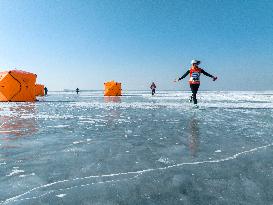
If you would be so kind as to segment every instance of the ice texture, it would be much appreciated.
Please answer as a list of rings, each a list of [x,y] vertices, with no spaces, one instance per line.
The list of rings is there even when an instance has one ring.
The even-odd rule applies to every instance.
[[[65,92],[52,92],[46,97],[39,98],[39,102],[31,103],[1,103],[0,118],[0,204],[93,204],[97,205],[148,204],[154,205],[173,204],[273,204],[273,96],[273,91],[255,92],[222,92],[200,91],[198,95],[199,109],[194,108],[188,101],[190,93],[183,91],[161,91],[152,97],[150,92],[140,91],[126,91],[122,97],[104,97],[101,91],[91,91],[78,94]]]

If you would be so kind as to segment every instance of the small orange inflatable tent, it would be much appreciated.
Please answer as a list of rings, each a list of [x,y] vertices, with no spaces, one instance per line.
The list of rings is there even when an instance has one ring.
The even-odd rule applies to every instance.
[[[38,84],[36,84],[35,87],[35,96],[44,96],[44,85]]]
[[[17,70],[10,70],[12,71],[0,72],[0,101],[8,102],[32,102],[36,100],[35,93],[35,84],[37,76],[35,74],[23,71]]]
[[[105,90],[104,91],[104,96],[121,96],[121,91],[122,91],[121,87],[121,83],[118,83],[114,81],[112,81],[104,83]]]

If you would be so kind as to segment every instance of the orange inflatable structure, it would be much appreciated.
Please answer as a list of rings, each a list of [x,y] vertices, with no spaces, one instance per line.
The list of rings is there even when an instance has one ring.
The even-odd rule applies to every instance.
[[[5,102],[9,101],[10,102],[32,102],[36,100],[35,91],[36,74],[18,70],[10,70],[12,71],[0,72],[0,101]]]
[[[44,96],[44,85],[38,84],[36,84],[35,87],[35,96]]]
[[[116,81],[112,81],[104,83],[104,88],[105,86],[104,92],[104,96],[121,96],[121,91],[122,91],[121,87],[121,83],[115,82]]]

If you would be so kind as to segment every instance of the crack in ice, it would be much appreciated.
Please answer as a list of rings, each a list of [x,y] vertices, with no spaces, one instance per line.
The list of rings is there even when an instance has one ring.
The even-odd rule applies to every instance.
[[[242,155],[249,153],[250,153],[273,146],[273,143],[271,143],[266,145],[254,148],[241,152],[235,154],[231,156],[225,158],[213,160],[209,160],[193,162],[185,162],[177,164],[171,165],[165,167],[153,168],[143,170],[126,172],[115,173],[99,175],[87,176],[88,177],[75,178],[68,180],[63,180],[57,181],[47,184],[36,187],[33,188],[23,193],[0,202],[2,204],[6,204],[13,201],[19,201],[23,199],[19,199],[19,198],[39,189],[52,186],[56,184],[58,184],[79,180],[94,178],[98,178],[111,177],[127,175],[138,175],[131,178],[137,177],[140,173],[141,174],[154,171],[172,169],[170,168],[180,167],[186,165],[196,165],[210,163],[216,163],[223,162],[235,159]],[[120,180],[107,180],[109,181],[105,181],[93,183],[89,183],[85,185],[77,185],[72,187],[72,188],[87,186],[95,184],[111,182],[116,181],[122,181]],[[70,189],[68,186],[68,188],[60,189],[58,190],[60,191]],[[50,193],[52,192],[47,192]],[[27,199],[29,198],[24,198]]]
[[[116,180],[110,180],[97,182],[82,184],[69,187],[65,188],[58,189],[54,190],[50,190],[47,192],[43,194],[38,196],[28,197],[20,199],[15,199],[11,201],[23,201],[27,200],[36,199],[40,198],[51,193],[62,191],[70,190],[76,188],[89,186],[93,185],[98,184],[113,183],[127,180],[130,180],[138,177],[140,175],[136,175],[136,176],[129,178],[122,179]]]

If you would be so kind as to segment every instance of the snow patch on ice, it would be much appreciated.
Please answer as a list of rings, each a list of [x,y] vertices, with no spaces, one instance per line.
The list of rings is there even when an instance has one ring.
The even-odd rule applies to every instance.
[[[65,128],[70,126],[68,125],[57,125],[55,126],[48,126],[46,127],[53,128]]]
[[[22,173],[26,172],[23,170],[19,170],[19,167],[13,167],[13,170],[11,171],[12,172],[5,176],[10,176],[17,175],[21,173]]]
[[[57,197],[62,198],[67,195],[65,194],[59,194],[57,195],[55,196]]]
[[[84,143],[86,141],[80,140],[78,141],[74,141],[73,144],[77,144]]]
[[[33,176],[36,174],[34,173],[30,173],[32,174],[23,175],[19,175],[19,177],[24,178],[24,177]]]
[[[170,164],[171,163],[169,159],[164,157],[160,157],[157,161],[165,164]]]

